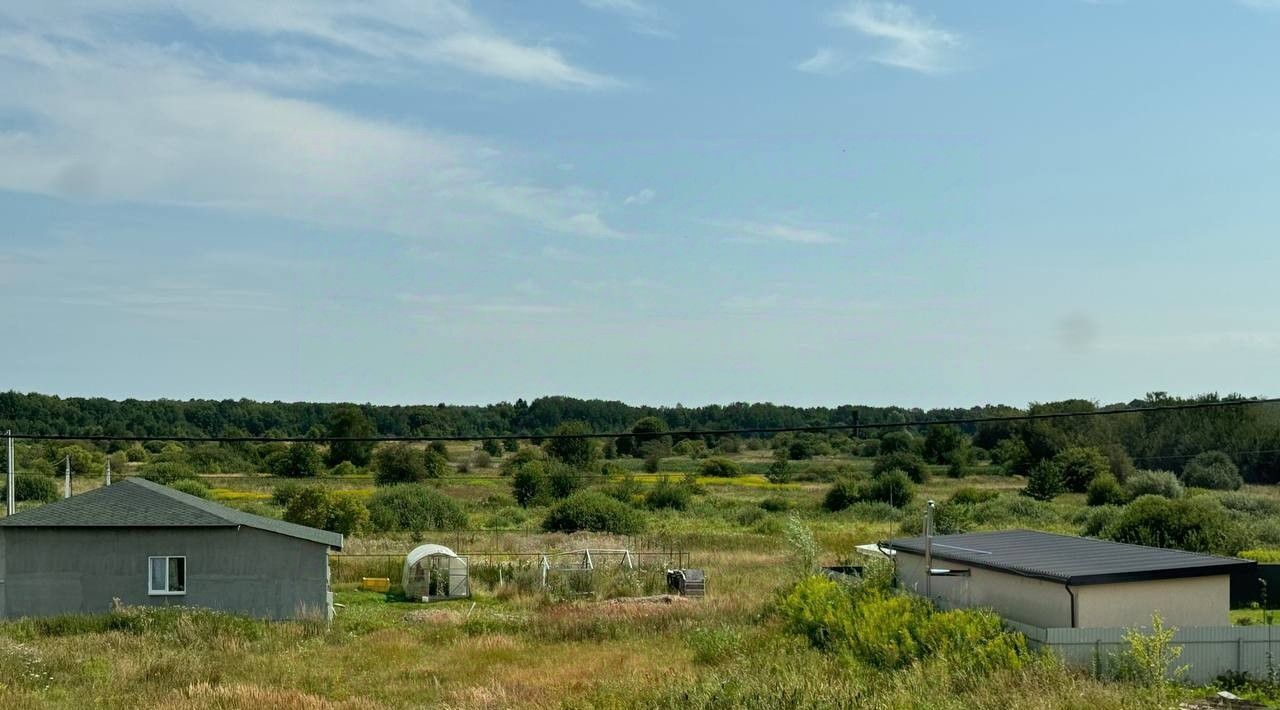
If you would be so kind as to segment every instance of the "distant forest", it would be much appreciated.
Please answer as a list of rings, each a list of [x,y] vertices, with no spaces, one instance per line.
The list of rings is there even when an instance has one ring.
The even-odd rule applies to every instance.
[[[1085,399],[1033,404],[1023,407],[984,405],[965,408],[929,409],[844,405],[836,407],[797,407],[767,403],[662,407],[636,406],[617,401],[587,400],[557,396],[479,406],[259,402],[250,400],[111,400],[99,398],[69,398],[11,391],[0,395],[0,428],[26,434],[70,434],[90,441],[99,436],[127,436],[158,440],[170,436],[325,436],[339,412],[357,407],[378,435],[457,436],[487,437],[508,434],[538,437],[567,422],[581,422],[594,432],[629,432],[636,422],[647,417],[658,417],[669,430],[704,430],[841,425],[895,423],[1042,412],[1087,412],[1095,410],[1243,398],[1238,395],[1180,398],[1157,392],[1129,402],[1100,405]],[[1256,405],[1213,409],[989,424],[960,428],[977,451],[995,451],[1004,440],[1019,440],[1030,451],[1029,461],[1044,459],[1069,446],[1085,446],[1124,451],[1139,468],[1178,470],[1194,455],[1213,450],[1229,453],[1248,481],[1268,482],[1280,481],[1280,405]],[[873,429],[860,432],[861,439],[879,438],[893,429]],[[928,427],[915,427],[917,434],[925,434]],[[851,431],[835,435],[848,440]]]

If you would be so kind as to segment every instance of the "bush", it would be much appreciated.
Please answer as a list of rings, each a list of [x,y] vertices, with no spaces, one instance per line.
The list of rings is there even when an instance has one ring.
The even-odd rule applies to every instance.
[[[1117,505],[1100,505],[1087,511],[1082,527],[1081,534],[1088,537],[1102,537],[1105,531],[1117,521],[1123,513],[1124,509]]]
[[[352,497],[334,494],[322,486],[315,485],[301,487],[289,501],[285,509],[283,520],[293,523],[332,531],[345,535],[354,534],[369,521],[369,512],[362,503]]]
[[[898,451],[890,454],[880,456],[876,461],[873,467],[873,474],[878,475],[890,471],[897,470],[906,474],[914,483],[923,484],[928,482],[929,474],[928,468],[923,459],[918,455],[903,451]]]
[[[323,471],[324,465],[318,449],[310,443],[300,442],[291,445],[286,449],[272,454],[268,457],[265,463],[267,470],[273,475],[283,477],[315,477]]]
[[[701,475],[711,477],[736,477],[741,475],[742,471],[739,465],[735,462],[726,458],[714,457],[704,460],[701,464],[699,468]]]
[[[1079,493],[1086,491],[1090,482],[1097,476],[1110,471],[1110,463],[1105,455],[1097,449],[1088,447],[1071,447],[1060,452],[1054,458],[1061,475],[1063,485],[1067,491]]]
[[[645,506],[652,510],[662,509],[685,510],[688,506],[692,497],[692,493],[687,485],[673,483],[665,476],[645,494]]]
[[[642,500],[645,488],[628,472],[620,478],[602,489],[605,494],[619,501],[630,504]]]
[[[492,455],[483,450],[477,450],[470,456],[470,465],[475,468],[480,469],[489,469],[492,465]]]
[[[440,530],[452,530],[466,528],[467,516],[457,502],[441,492],[420,484],[399,484],[375,490],[368,503],[370,519],[373,529],[380,531],[411,531],[416,532]]]
[[[950,498],[950,502],[954,504],[967,505],[974,505],[992,500],[998,497],[999,491],[988,489],[982,489],[970,486],[957,489]]]
[[[853,633],[853,608],[852,599],[848,591],[832,580],[816,575],[807,577],[795,585],[779,604],[778,611],[792,632],[805,636],[814,647],[824,650],[846,646]]]
[[[304,486],[301,483],[290,481],[276,486],[273,490],[271,500],[273,503],[282,507],[286,507],[291,500],[300,493]]]
[[[169,487],[175,490],[204,499],[210,498],[210,491],[209,487],[204,481],[197,479],[181,479],[171,484]]]
[[[495,512],[482,526],[486,529],[519,529],[528,519],[528,514],[523,508],[515,507],[504,507]]]
[[[648,473],[657,473],[660,468],[661,460],[660,456],[656,453],[649,453],[644,457],[643,464],[643,470]]]
[[[1126,506],[1120,516],[1102,532],[1104,537],[1120,542],[1232,556],[1247,546],[1247,535],[1229,516],[1226,510],[1216,499],[1204,496],[1187,499],[1171,499],[1156,495],[1144,495]]]
[[[30,501],[48,503],[58,500],[61,496],[58,486],[52,478],[44,476],[14,473],[14,491],[15,501]],[[7,499],[7,477],[5,477],[6,482],[0,485],[0,497]]]
[[[823,501],[823,507],[827,510],[833,512],[844,510],[860,499],[860,487],[863,482],[855,478],[847,477],[837,480],[827,492]]]
[[[521,468],[536,461],[542,461],[546,459],[545,453],[540,449],[532,447],[522,447],[503,461],[500,467],[500,473],[504,476],[512,476]]]
[[[402,483],[414,483],[443,477],[448,469],[447,459],[436,450],[421,451],[405,443],[395,443],[378,449],[374,456],[375,483],[380,486]]]
[[[196,478],[197,474],[188,464],[164,461],[156,461],[144,465],[139,474],[142,478],[165,485],[169,485],[178,480]]]
[[[764,510],[771,512],[782,512],[790,509],[791,505],[790,501],[779,496],[769,496],[759,501],[759,506]]]
[[[597,491],[580,491],[553,505],[543,522],[543,529],[549,532],[573,532],[582,530],[626,535],[637,534],[644,529],[644,518],[638,511],[617,500]]]
[[[139,463],[144,462],[148,459],[149,454],[145,448],[140,444],[134,443],[125,450],[125,454],[127,462]]]
[[[591,433],[590,427],[583,421],[567,421],[558,425],[552,435],[574,438],[547,438],[544,448],[549,457],[569,466],[581,469],[591,467],[600,456],[598,442],[593,439],[579,436]]]
[[[917,638],[921,632],[920,628],[929,613],[929,602],[920,597],[903,595],[866,599],[855,608],[852,621],[853,632],[850,638],[850,645],[856,658],[873,667],[887,670],[900,668],[922,656],[922,648]]]
[[[545,463],[546,477],[549,493],[554,499],[563,499],[583,487],[583,479],[581,473],[570,466],[556,461]]]
[[[907,453],[915,453],[920,447],[917,437],[906,431],[892,431],[882,435],[878,443],[877,451],[881,455],[887,455],[900,452]]]
[[[551,496],[550,487],[544,462],[539,461],[526,464],[516,469],[511,479],[512,495],[520,506],[525,507],[549,503]]]
[[[1219,499],[1227,509],[1246,515],[1257,517],[1273,517],[1280,516],[1280,500],[1271,497],[1241,492],[1228,492],[1219,495]]]
[[[929,427],[922,447],[923,456],[929,463],[940,464],[950,464],[957,460],[956,455],[960,449],[964,448],[967,444],[964,436],[958,428],[950,425],[934,425]]]
[[[1089,506],[1120,505],[1126,502],[1127,496],[1123,488],[1109,472],[1097,476],[1089,483],[1086,493],[1086,501]]]
[[[1218,490],[1236,491],[1243,485],[1243,480],[1235,464],[1228,455],[1220,451],[1212,451],[1199,454],[1187,464],[1182,473],[1182,483],[1187,486]]]
[[[887,471],[866,480],[849,477],[839,478],[826,495],[823,502],[823,507],[832,512],[843,510],[856,503],[865,502],[877,502],[886,503],[898,508],[902,508],[909,504],[914,496],[914,487],[907,475],[900,471]]]
[[[1021,493],[1036,500],[1045,501],[1051,500],[1065,491],[1060,468],[1057,462],[1050,460],[1045,460],[1034,466],[1028,476],[1027,484]]]
[[[708,448],[705,441],[698,439],[684,439],[678,442],[673,446],[672,451],[674,454],[691,458],[700,458],[704,456],[708,453]]]
[[[329,470],[329,475],[340,477],[361,475],[361,470],[349,461],[343,461]]]
[[[783,459],[775,459],[768,468],[766,475],[766,479],[772,483],[783,483],[792,480],[792,468],[787,460]]]
[[[1146,495],[1156,495],[1171,499],[1182,498],[1184,491],[1182,485],[1173,473],[1166,471],[1156,471],[1142,470],[1131,475],[1125,485],[1127,495],[1131,499]]]

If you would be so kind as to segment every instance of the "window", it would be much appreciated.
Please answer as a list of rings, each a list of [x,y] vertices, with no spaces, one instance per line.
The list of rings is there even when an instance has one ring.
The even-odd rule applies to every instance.
[[[186,591],[185,576],[185,557],[176,556],[170,557],[158,556],[149,558],[149,586],[148,590],[150,595],[184,595]]]

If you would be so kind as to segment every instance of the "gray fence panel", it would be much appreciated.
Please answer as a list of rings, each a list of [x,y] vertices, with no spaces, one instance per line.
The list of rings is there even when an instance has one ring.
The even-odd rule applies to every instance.
[[[1221,627],[1193,627],[1178,630],[1171,643],[1182,648],[1181,657],[1172,665],[1189,667],[1183,679],[1197,683],[1208,682],[1228,671],[1244,671],[1257,678],[1264,678],[1274,665],[1280,668],[1280,631],[1273,626],[1225,626]],[[1123,628],[1055,628],[1045,629],[1007,621],[1009,627],[1024,634],[1032,648],[1048,648],[1070,665],[1091,669],[1100,666],[1103,671],[1110,667],[1114,657],[1125,650],[1124,636],[1127,630]]]

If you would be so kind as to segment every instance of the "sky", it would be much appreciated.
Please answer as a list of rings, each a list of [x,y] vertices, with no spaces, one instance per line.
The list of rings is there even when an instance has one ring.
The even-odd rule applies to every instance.
[[[0,388],[74,396],[274,399],[390,403],[484,403],[559,394],[659,405],[768,401],[800,405],[883,404],[930,407],[1079,398],[1123,402],[1149,392],[1279,394],[1280,304],[1275,275],[1280,256],[1280,0],[805,1],[515,0],[219,0],[19,0],[0,7]]]

